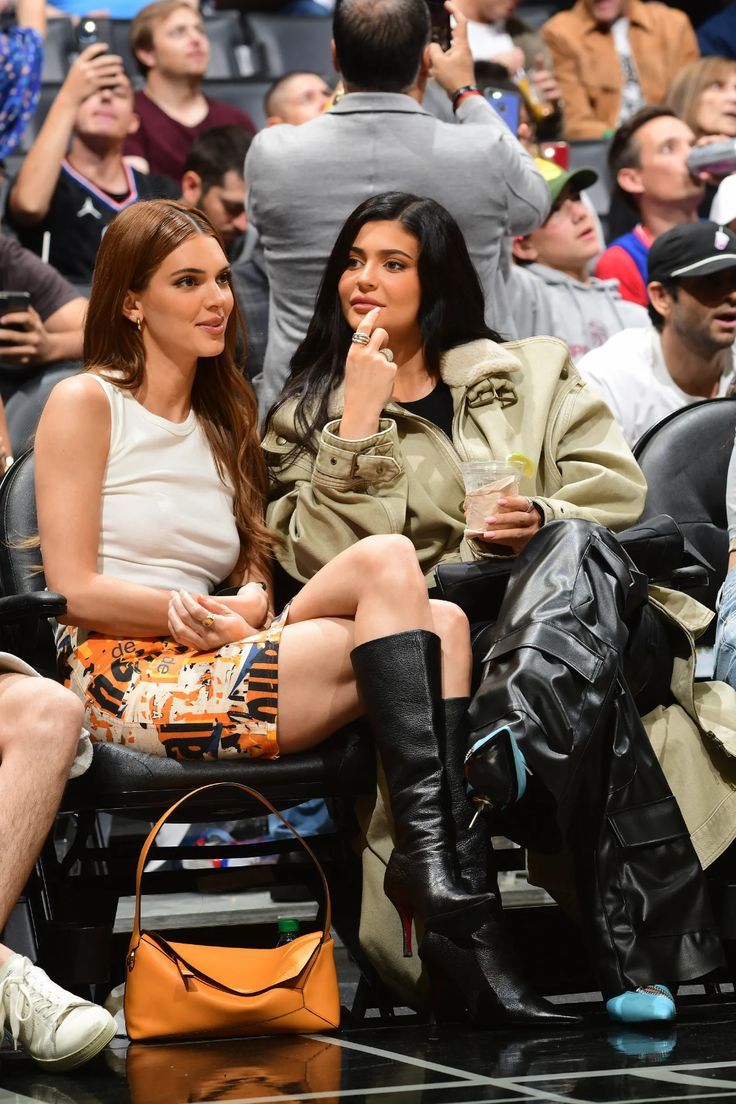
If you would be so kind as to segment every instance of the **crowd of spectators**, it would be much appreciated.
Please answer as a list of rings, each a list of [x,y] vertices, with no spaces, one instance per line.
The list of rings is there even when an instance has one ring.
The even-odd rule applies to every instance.
[[[54,480],[74,498],[74,472],[61,474],[72,425],[102,426],[109,407],[157,458],[162,436],[125,396],[162,370],[152,358],[119,388],[115,380],[58,382],[80,374],[89,288],[95,313],[87,327],[86,361],[94,333],[100,349],[169,339],[150,285],[164,298],[167,255],[156,234],[169,221],[187,254],[186,279],[216,282],[220,298],[194,333],[203,350],[227,332],[225,376],[247,406],[235,413],[227,396],[210,397],[230,436],[196,431],[196,464],[214,484],[228,472],[237,504],[216,504],[233,533],[225,570],[216,556],[202,591],[237,563],[244,502],[257,501],[257,481],[239,489],[241,448],[258,453],[255,407],[246,383],[231,383],[235,360],[255,391],[274,485],[267,521],[281,539],[276,555],[288,573],[308,586],[293,622],[331,616],[332,591],[308,582],[321,571],[359,616],[376,598],[331,564],[338,551],[353,557],[359,537],[410,536],[429,584],[442,560],[547,554],[572,574],[586,554],[590,525],[622,529],[640,513],[645,485],[628,448],[664,416],[698,399],[733,395],[736,313],[736,157],[721,145],[736,136],[736,45],[732,5],[694,29],[688,15],[657,0],[580,0],[537,27],[514,0],[447,0],[453,28],[448,50],[428,38],[428,16],[421,0],[338,0],[333,15],[334,74],[297,70],[276,78],[265,95],[263,130],[246,111],[211,97],[204,84],[210,53],[205,20],[191,0],[159,0],[144,6],[113,0],[110,15],[128,19],[136,75],[102,42],[80,49],[13,177],[4,181],[0,292],[29,292],[29,303],[0,317],[0,434],[3,465],[29,443],[41,417],[42,501],[52,502]],[[14,153],[38,103],[46,9],[40,0],[18,0],[15,24],[1,38],[6,62],[0,73],[0,159]],[[458,505],[457,457],[497,446],[500,440],[540,462],[534,491],[502,501],[481,536],[466,532]],[[111,1026],[0,947],[0,1027],[4,986],[39,987],[91,1043],[74,1038],[60,1061],[75,1063],[105,1045]],[[198,608],[178,593],[166,613],[135,621],[143,638],[167,625],[175,639],[202,651],[215,615],[255,625],[237,601]],[[51,506],[45,505],[48,561],[61,584],[77,585],[69,549],[93,563],[95,510],[80,494],[79,532],[67,538]],[[391,881],[392,814],[402,833],[399,755],[366,829]],[[72,710],[57,773],[28,835],[39,848],[76,748]],[[631,696],[630,736],[642,776],[664,800],[675,800],[647,742]],[[651,1018],[652,1002],[632,1001],[635,972],[605,978],[613,1018]],[[602,171],[567,162],[578,141],[594,142],[608,161],[610,206],[596,210],[590,190],[605,183]],[[521,1011],[503,1007],[513,1022],[562,1022],[511,970]],[[380,685],[371,633],[353,677],[339,723],[354,716],[356,688]],[[581,896],[591,944],[609,939],[606,901]],[[109,428],[94,437],[97,467],[132,461]],[[613,637],[625,623],[632,642],[652,611],[644,596],[633,627],[627,602],[610,614]],[[579,885],[602,855],[582,834],[572,848]],[[120,288],[112,240],[146,280]],[[131,721],[125,740],[146,736],[146,750],[163,755],[157,728]],[[464,628],[427,610],[415,603],[446,644]],[[697,860],[673,844],[668,858],[699,885]],[[401,633],[415,623],[387,599],[377,611]],[[42,1046],[26,1026],[18,1029],[32,1054],[59,1045],[53,1022]],[[176,397],[182,427],[194,422],[191,379]],[[702,170],[688,163],[693,150],[719,144],[720,158]],[[142,610],[151,569],[148,559],[129,586]],[[710,930],[699,887],[690,894],[694,929]],[[294,0],[292,13],[325,17],[328,0]],[[76,592],[74,611],[92,609],[102,582]],[[460,911],[470,899],[443,868],[447,896]],[[194,544],[201,540],[212,498],[203,483]],[[64,638],[70,665],[86,639],[72,623]],[[6,784],[9,741],[0,716],[0,787]],[[130,610],[89,617],[124,632]],[[0,899],[0,927],[21,884],[16,876]],[[657,1001],[673,1001],[657,976],[642,979]],[[377,722],[394,715],[379,691],[370,707]],[[534,772],[547,783],[544,753],[530,741]],[[323,816],[316,806],[296,814],[306,831]],[[161,248],[153,269],[142,245],[145,234]],[[427,962],[447,953],[439,939],[425,942]],[[533,601],[514,577],[516,613]],[[236,346],[232,296],[247,330]],[[407,597],[417,589],[413,553],[405,576]],[[461,979],[469,969],[467,953],[452,946]],[[270,645],[268,600],[256,591]],[[69,0],[49,15],[84,14]],[[246,585],[270,583],[261,563]],[[97,256],[104,257],[109,288],[101,288]],[[255,547],[267,548],[266,532],[258,518]],[[735,666],[722,657],[718,671],[730,681]],[[517,411],[501,422],[492,402]],[[703,963],[719,956],[704,938]],[[389,925],[376,903],[374,929]],[[391,545],[400,564],[408,543]],[[509,756],[519,752],[509,723]],[[135,566],[136,547],[119,559]],[[106,324],[103,304],[118,313]],[[434,849],[450,846],[440,831]],[[591,734],[577,718],[583,744]]]

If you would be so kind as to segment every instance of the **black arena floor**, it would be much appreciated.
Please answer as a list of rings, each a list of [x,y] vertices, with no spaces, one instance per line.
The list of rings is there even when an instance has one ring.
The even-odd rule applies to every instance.
[[[0,1056],[0,1104],[25,1104],[29,1101],[60,1104],[178,1104],[211,1101],[246,1101],[250,1104],[282,1104],[286,1101],[416,1104],[511,1104],[516,1101],[573,1101],[579,1104],[606,1104],[621,1101],[643,1104],[677,1101],[736,1100],[736,1002],[731,998],[688,997],[682,1002],[677,1025],[647,1028],[613,1026],[603,1016],[599,1005],[584,1005],[587,1021],[585,1028],[545,1035],[484,1030],[445,1025],[437,1027],[412,1021],[342,1031],[334,1035],[269,1038],[162,1046],[129,1045],[119,1038],[107,1050],[79,1073],[52,1075],[38,1070],[27,1059],[4,1050]]]

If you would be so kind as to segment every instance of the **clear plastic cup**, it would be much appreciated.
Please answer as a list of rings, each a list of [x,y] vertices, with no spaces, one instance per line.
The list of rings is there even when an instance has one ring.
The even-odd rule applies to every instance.
[[[465,535],[469,537],[480,537],[487,529],[485,519],[494,514],[500,497],[519,495],[519,481],[523,466],[517,462],[485,460],[462,462],[462,470],[466,493],[464,504],[466,523]]]

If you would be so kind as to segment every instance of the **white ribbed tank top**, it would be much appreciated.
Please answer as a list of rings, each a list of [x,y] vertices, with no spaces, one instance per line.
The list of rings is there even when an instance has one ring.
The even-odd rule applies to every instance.
[[[233,514],[233,489],[221,479],[208,443],[193,409],[183,423],[173,423],[146,410],[132,394],[93,374],[106,394],[111,409],[111,433],[108,459],[103,481],[98,569],[102,574],[153,587],[168,589],[184,588],[195,593],[210,592],[231,574],[239,558],[240,546]]]

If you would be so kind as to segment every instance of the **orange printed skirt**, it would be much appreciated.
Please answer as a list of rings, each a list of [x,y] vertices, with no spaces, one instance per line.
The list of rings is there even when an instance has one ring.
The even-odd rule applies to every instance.
[[[278,651],[287,611],[283,611],[266,630],[244,640],[221,646],[217,651],[199,653],[167,639],[112,639],[95,632],[85,633],[73,627],[64,628],[57,644],[67,686],[84,702],[87,726],[93,741],[116,742],[146,753],[178,759],[201,760],[243,756],[273,758],[279,755],[277,732],[278,706]]]

